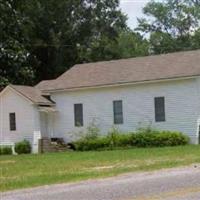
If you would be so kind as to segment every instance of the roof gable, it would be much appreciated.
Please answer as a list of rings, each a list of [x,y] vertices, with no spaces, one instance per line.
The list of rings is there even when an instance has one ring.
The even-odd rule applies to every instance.
[[[34,104],[41,105],[51,105],[55,104],[51,101],[42,96],[42,92],[36,88],[29,86],[12,85],[8,85],[0,94],[1,95],[3,95],[6,91],[10,89],[10,90],[15,92],[17,93],[24,98]]]

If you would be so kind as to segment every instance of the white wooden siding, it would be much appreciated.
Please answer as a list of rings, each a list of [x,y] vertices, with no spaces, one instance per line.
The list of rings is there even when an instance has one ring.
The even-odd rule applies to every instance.
[[[56,115],[54,122],[54,135],[64,137],[66,141],[72,140],[75,132],[82,130],[82,128],[78,128],[74,126],[74,104],[79,103],[83,103],[83,111],[84,129],[95,119],[101,129],[102,133],[106,133],[113,125],[113,100],[123,100],[123,111],[124,123],[116,126],[121,130],[126,131],[133,131],[142,126],[146,126],[150,124],[156,128],[166,130],[177,130],[189,135],[193,143],[197,143],[198,139],[197,130],[197,121],[199,117],[200,109],[199,92],[200,82],[195,79],[190,79],[188,80],[171,81],[156,83],[135,85],[129,86],[112,87],[108,88],[94,89],[83,90],[67,92],[58,92],[52,94],[52,99],[56,102],[57,110],[59,111]],[[166,122],[155,122],[154,101],[154,97],[165,96],[165,102]]]
[[[0,105],[0,144],[3,145],[14,143],[21,140],[26,139],[30,141],[32,144],[33,140],[33,135],[34,131],[39,131],[38,111],[37,111],[36,107],[23,97],[10,89],[7,89],[0,97],[1,104]],[[9,118],[9,113],[13,113],[14,111],[16,115],[16,131],[10,131]]]
[[[126,86],[120,86],[97,89],[87,89],[76,91],[52,93],[52,98],[56,103],[57,112],[51,116],[48,116],[50,126],[48,135],[55,137],[62,137],[68,142],[76,138],[78,136],[74,133],[86,128],[94,119],[101,130],[102,134],[106,134],[113,125],[113,100],[123,100],[123,119],[124,123],[116,126],[123,131],[133,131],[140,127],[150,125],[153,127],[164,130],[177,130],[189,135],[193,143],[198,143],[198,122],[200,122],[200,79],[198,78],[194,79],[171,81],[156,83],[142,84]],[[41,132],[41,124],[44,123],[41,119],[37,107],[20,95],[8,88],[0,97],[0,144],[10,144],[27,138],[33,144],[33,132]],[[165,104],[166,122],[155,122],[154,99],[156,97],[160,97],[165,96]],[[83,117],[84,127],[80,128],[74,126],[74,105],[74,104],[83,103]],[[10,131],[9,122],[9,113],[14,112],[16,113],[16,131]]]

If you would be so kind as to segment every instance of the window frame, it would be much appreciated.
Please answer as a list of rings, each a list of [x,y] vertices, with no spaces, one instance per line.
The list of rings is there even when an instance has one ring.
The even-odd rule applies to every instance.
[[[10,113],[9,114],[9,123],[10,131],[16,131],[17,130],[16,125],[16,113],[14,112]]]
[[[83,104],[81,103],[77,103],[75,104],[74,105],[74,126],[77,127],[83,127],[84,126],[83,111]],[[80,111],[77,111],[78,107],[79,105],[81,109],[80,112],[81,113],[76,113]]]
[[[154,100],[154,106],[155,118],[155,122],[165,122],[166,120],[166,116],[165,101],[165,97],[163,96],[159,96],[161,97],[155,97]],[[162,104],[161,104],[161,102],[157,102],[159,101],[162,100],[162,103]],[[160,106],[162,105],[163,106],[162,107]]]
[[[115,125],[119,125],[124,123],[123,108],[123,101],[121,100],[114,100],[113,103],[113,122]],[[120,112],[119,110],[118,112],[119,108],[117,108],[117,104],[120,103]]]

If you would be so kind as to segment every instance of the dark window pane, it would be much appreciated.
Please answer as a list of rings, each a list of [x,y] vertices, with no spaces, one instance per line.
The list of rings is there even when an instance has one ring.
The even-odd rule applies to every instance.
[[[11,131],[15,131],[16,129],[16,118],[15,113],[10,113],[9,116],[10,125],[10,129]]]
[[[160,122],[165,121],[165,101],[164,97],[156,97],[155,100],[155,120],[156,122]]]
[[[74,114],[75,126],[83,126],[83,105],[81,104],[75,104],[74,107]]]
[[[113,105],[114,119],[114,124],[123,124],[123,112],[122,101],[113,101]]]

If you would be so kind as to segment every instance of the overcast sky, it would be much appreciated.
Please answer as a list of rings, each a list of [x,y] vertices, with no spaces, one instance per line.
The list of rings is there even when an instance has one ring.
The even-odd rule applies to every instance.
[[[143,16],[142,12],[142,8],[146,5],[145,4],[149,2],[151,0],[120,0],[120,6],[123,12],[128,15],[128,23],[129,27],[133,28],[132,29],[136,28],[137,24],[137,18],[139,18]]]

